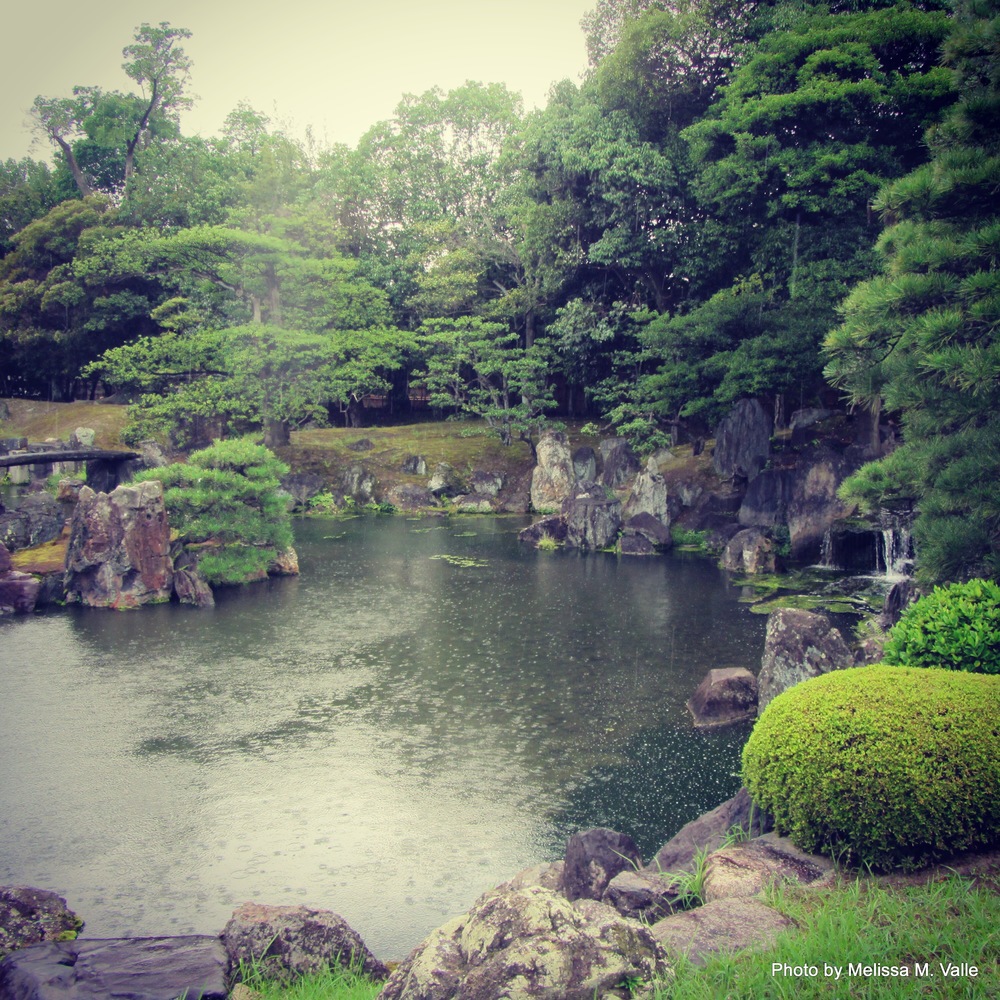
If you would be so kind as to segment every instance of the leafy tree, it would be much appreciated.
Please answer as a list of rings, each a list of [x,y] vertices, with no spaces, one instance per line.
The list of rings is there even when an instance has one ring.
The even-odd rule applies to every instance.
[[[918,550],[918,573],[929,582],[1000,574],[1000,288],[1000,219],[995,194],[1000,172],[1000,39],[997,0],[963,0],[956,9],[955,28],[944,51],[962,96],[946,120],[928,133],[932,161],[885,188],[873,204],[888,224],[877,245],[883,260],[882,274],[854,289],[844,306],[844,322],[826,338],[827,376],[845,391],[852,404],[899,414],[905,443],[887,457],[866,466],[845,485],[846,494],[870,511],[881,507],[917,510],[914,534]]]
[[[279,491],[281,477],[289,471],[271,452],[247,439],[233,439],[219,442],[190,456],[188,461],[140,473],[135,481],[159,480],[164,485],[164,501],[172,527],[181,543],[197,551],[199,568],[210,583],[242,583],[266,577],[268,566],[294,542],[287,507]]]
[[[545,413],[556,406],[547,382],[548,359],[541,345],[523,348],[516,333],[506,329],[503,324],[486,322],[476,316],[451,320],[440,319],[424,322],[422,341],[427,357],[425,370],[414,373],[413,377],[426,382],[432,406],[451,409],[483,419],[504,445],[510,445],[515,438],[528,443],[534,454],[536,437],[546,424]]]
[[[123,49],[123,70],[140,88],[140,94],[104,93],[95,87],[75,87],[71,98],[36,97],[33,107],[33,116],[38,130],[56,146],[81,195],[86,198],[97,190],[125,190],[136,168],[136,157],[145,144],[156,135],[177,136],[176,114],[192,102],[184,93],[192,63],[178,42],[192,36],[189,31],[161,22],[157,27],[144,22],[135,32],[133,42]]]
[[[0,164],[0,259],[13,249],[12,237],[31,222],[43,216],[62,199],[51,171],[47,164],[24,158],[19,161],[8,159]]]

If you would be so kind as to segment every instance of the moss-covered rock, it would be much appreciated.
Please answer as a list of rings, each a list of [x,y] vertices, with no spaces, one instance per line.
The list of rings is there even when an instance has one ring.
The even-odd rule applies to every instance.
[[[798,685],[775,698],[759,720],[743,753],[743,779],[755,802],[774,815],[776,828],[805,850],[884,870],[896,867],[911,869],[968,849],[1000,843],[1000,678],[940,670],[877,665],[833,672]]]

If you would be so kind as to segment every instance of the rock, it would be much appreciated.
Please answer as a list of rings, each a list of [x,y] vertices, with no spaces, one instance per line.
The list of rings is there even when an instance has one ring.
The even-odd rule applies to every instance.
[[[646,927],[619,914],[608,905],[591,900],[570,901],[538,885],[518,890],[493,891],[482,896],[467,914],[436,929],[393,973],[378,997],[382,1000],[497,1000],[502,997],[541,1000],[580,1000],[625,995],[617,990],[626,979],[647,980],[666,971],[662,950]]]
[[[623,508],[623,516],[627,519],[643,514],[648,514],[661,523],[664,527],[669,528],[670,522],[666,484],[664,478],[658,472],[647,469],[639,473],[635,480],[631,493]]]
[[[353,502],[361,506],[374,501],[376,486],[376,481],[372,473],[362,465],[353,465],[347,469],[342,478],[342,494],[346,497],[350,497]]]
[[[0,614],[29,614],[33,612],[38,601],[41,585],[40,579],[31,574],[11,569],[0,574]]]
[[[404,483],[393,486],[387,493],[385,499],[399,510],[408,511],[413,511],[425,508],[440,506],[434,494],[428,488]]]
[[[428,488],[433,495],[441,497],[452,497],[466,492],[460,478],[453,468],[448,463],[442,462],[436,466],[435,471],[428,483]]]
[[[693,714],[695,726],[700,728],[724,725],[751,720],[757,716],[757,681],[751,672],[743,668],[719,668],[710,670],[687,704],[688,709]]]
[[[616,499],[609,499],[605,497],[584,496],[565,499],[562,507],[562,515],[566,525],[566,544],[572,547],[587,549],[603,549],[613,545],[617,538],[622,523],[620,502]]]
[[[27,886],[1,886],[0,891],[0,957],[30,945],[74,937],[83,926],[83,922],[68,906],[65,899],[52,892]]]
[[[494,509],[491,496],[480,494],[472,493],[456,496],[453,500],[454,510],[458,513],[467,513],[471,514],[484,513],[492,513]]]
[[[504,891],[514,889],[522,889],[532,886],[538,886],[555,893],[561,893],[561,889],[564,866],[563,860],[554,862],[541,863],[518,872],[513,878],[497,886],[495,891]]]
[[[714,901],[691,910],[674,914],[658,921],[649,929],[671,959],[684,956],[695,965],[704,965],[706,958],[717,953],[749,948],[764,950],[772,946],[780,932],[795,926],[794,922],[758,899],[750,898],[727,898]]]
[[[562,544],[565,542],[567,530],[565,522],[561,516],[556,515],[541,519],[521,530],[518,535],[519,541],[538,546],[543,539],[550,539],[558,544]]]
[[[228,996],[228,1000],[264,1000],[263,994],[253,990],[243,983],[236,983],[230,991]]]
[[[573,451],[572,458],[573,469],[577,481],[592,481],[596,479],[597,475],[596,454],[591,446],[582,446]]]
[[[130,1000],[176,1000],[180,997],[222,1000],[227,996],[227,964],[225,951],[217,936],[187,936],[183,937],[80,940],[38,944],[13,953],[0,963],[0,1000],[82,1000],[86,998],[126,998]]]
[[[618,541],[618,551],[621,555],[642,556],[651,556],[656,554],[656,549],[646,536],[635,532],[629,529],[624,529]]]
[[[12,563],[9,551],[3,543],[0,543],[0,575],[9,572],[12,568]]]
[[[833,670],[853,666],[853,653],[838,631],[823,614],[796,609],[780,609],[768,616],[764,651],[758,679],[758,712],[762,713],[773,698],[786,689],[802,681]]]
[[[75,505],[78,501],[80,489],[85,485],[82,480],[70,478],[65,478],[60,480],[57,487],[56,501],[62,504],[70,504]]]
[[[374,449],[374,444],[369,438],[361,438],[346,445],[348,449],[355,452],[366,452]]]
[[[175,567],[173,580],[174,592],[180,603],[201,608],[210,608],[215,606],[214,595],[210,585],[195,565],[188,567],[179,568]]]
[[[851,516],[856,508],[840,499],[836,493],[846,477],[854,468],[843,457],[830,453],[820,453],[809,461],[801,460],[802,464],[796,470],[793,494],[787,505],[787,523],[790,537],[791,557],[797,561],[819,561],[824,536],[834,522]]]
[[[700,850],[712,851],[721,846],[731,831],[736,828],[745,832],[751,837],[757,837],[773,829],[773,823],[769,815],[754,805],[746,788],[741,788],[736,795],[719,806],[686,824],[673,838],[660,848],[653,860],[644,870],[652,873],[686,871],[692,868],[696,852]]]
[[[663,551],[670,549],[673,544],[672,536],[668,527],[660,520],[648,513],[641,513],[626,519],[623,529],[623,533],[641,536],[647,539],[654,548]]]
[[[628,836],[606,828],[594,828],[571,836],[568,841],[564,861],[561,890],[568,900],[586,899],[600,900],[612,879],[621,872],[630,869],[634,870],[642,864],[641,855],[633,840]]]
[[[675,456],[671,450],[662,446],[651,454],[647,462],[647,467],[652,471],[659,471],[660,467],[674,460]]]
[[[884,600],[883,608],[877,623],[886,631],[892,628],[899,620],[906,608],[920,597],[920,595],[913,580],[905,579],[896,583],[891,587]]]
[[[427,472],[427,467],[425,457],[418,455],[410,455],[405,457],[401,465],[401,471],[406,474],[421,476],[426,476]]]
[[[779,572],[780,564],[776,545],[766,532],[759,528],[753,527],[738,531],[727,543],[720,562],[721,567],[727,571],[752,575],[771,574]]]
[[[267,575],[272,576],[296,576],[300,574],[297,552],[292,546],[282,551],[278,552],[267,568]]]
[[[140,461],[143,467],[147,469],[166,467],[170,462],[159,443],[153,440],[144,440],[138,443],[137,449],[140,455]]]
[[[641,468],[639,461],[628,442],[621,438],[602,439],[599,446],[602,456],[602,469],[601,484],[612,489],[617,489],[625,485]]]
[[[83,488],[73,515],[66,561],[67,600],[95,607],[128,608],[169,600],[173,587],[173,567],[170,555],[170,532],[163,500],[162,482],[152,480],[132,486],[119,486],[111,494],[95,493],[88,487]]]
[[[17,510],[7,511],[0,514],[0,541],[11,552],[41,544],[59,538],[65,525],[66,516],[65,512],[56,499],[46,492],[30,494],[22,499]]]
[[[662,874],[643,870],[636,871],[630,868],[619,873],[610,882],[602,897],[603,901],[612,906],[625,917],[638,919],[647,924],[652,924],[673,912],[679,894],[673,882]]]
[[[223,930],[222,941],[234,970],[240,963],[255,964],[266,977],[281,979],[317,972],[339,965],[346,967],[359,964],[365,973],[374,978],[385,978],[387,969],[369,950],[359,935],[337,913],[300,906],[272,906],[247,902],[235,911]]]
[[[531,504],[534,510],[541,512],[557,509],[570,494],[576,482],[576,477],[568,442],[566,435],[560,432],[550,432],[542,435],[536,447],[537,462],[532,474],[530,490]]]
[[[707,858],[703,894],[706,903],[725,898],[755,896],[769,885],[787,883],[798,885],[830,884],[835,876],[834,864],[830,859],[802,852],[789,840],[774,833],[768,833],[758,838],[721,848]]]
[[[93,428],[77,427],[71,434],[69,440],[69,447],[75,449],[80,449],[93,448],[96,440],[96,433]]]
[[[497,511],[503,513],[527,514],[531,509],[530,488],[532,471],[520,474],[506,477],[502,488],[497,498]]]
[[[794,494],[795,484],[795,474],[793,470],[785,469],[769,469],[761,472],[749,483],[739,509],[738,520],[741,525],[767,527],[785,524],[787,517],[787,508]]]
[[[503,478],[500,473],[478,470],[474,470],[468,478],[468,489],[471,494],[477,494],[491,498],[497,497],[503,486]]]
[[[722,420],[715,433],[716,444],[713,454],[713,468],[718,475],[727,479],[738,477],[751,481],[760,473],[770,453],[770,442],[773,426],[773,419],[758,399],[744,399],[737,402],[727,416]]]
[[[791,416],[789,422],[789,428],[793,433],[811,427],[829,418],[835,414],[830,409],[812,408],[805,408],[794,411]]]
[[[318,474],[306,472],[298,472],[284,476],[281,480],[281,487],[291,496],[295,509],[304,509],[308,507],[310,500],[327,490],[326,480]]]

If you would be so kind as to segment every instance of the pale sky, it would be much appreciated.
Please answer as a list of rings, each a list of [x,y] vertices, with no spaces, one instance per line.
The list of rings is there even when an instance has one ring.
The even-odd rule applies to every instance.
[[[503,82],[523,95],[526,107],[543,106],[551,84],[567,77],[578,83],[586,65],[585,38],[579,22],[596,0],[290,0],[57,0],[8,0],[0,20],[3,42],[0,63],[0,160],[27,155],[46,160],[52,155],[48,143],[33,142],[26,115],[36,95],[70,96],[73,85],[95,85],[107,90],[135,88],[121,69],[123,49],[140,23],[167,21],[194,34],[183,46],[194,63],[188,92],[198,97],[194,109],[182,118],[183,133],[207,137],[218,133],[226,115],[242,100],[300,135],[310,124],[318,140],[354,144],[370,125],[389,116],[404,93],[421,93],[436,85],[448,90],[468,81]]]

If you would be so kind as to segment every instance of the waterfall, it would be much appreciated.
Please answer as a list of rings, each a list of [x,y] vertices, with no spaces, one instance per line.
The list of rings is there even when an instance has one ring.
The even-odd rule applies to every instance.
[[[912,535],[909,525],[887,515],[882,515],[881,544],[878,549],[876,560],[876,572],[882,574],[889,580],[901,580],[910,577],[914,557]]]
[[[825,569],[835,569],[837,568],[834,562],[834,547],[831,527],[827,527],[823,537],[821,545],[820,566]]]

